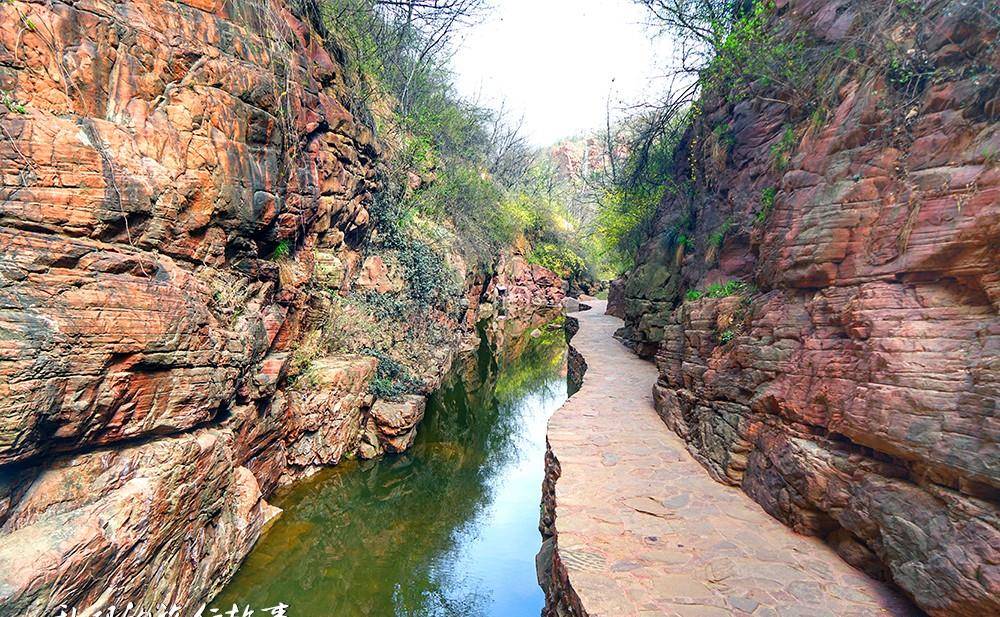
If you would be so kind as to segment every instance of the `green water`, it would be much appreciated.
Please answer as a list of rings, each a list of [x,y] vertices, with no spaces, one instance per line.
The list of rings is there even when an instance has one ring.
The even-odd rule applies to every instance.
[[[287,603],[289,617],[498,616],[538,616],[544,600],[535,578],[534,557],[541,543],[537,527],[543,467],[545,423],[566,398],[566,345],[562,330],[543,329],[542,337],[520,336],[499,350],[484,342],[476,354],[455,369],[441,390],[432,397],[415,446],[407,454],[375,461],[345,463],[298,484],[272,501],[285,512],[258,543],[235,578],[213,605],[223,611],[235,604],[260,608]]]

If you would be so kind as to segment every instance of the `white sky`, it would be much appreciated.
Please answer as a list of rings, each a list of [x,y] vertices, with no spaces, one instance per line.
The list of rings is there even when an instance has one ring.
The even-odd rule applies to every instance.
[[[607,100],[610,90],[613,108],[657,96],[656,86],[664,87],[664,80],[654,79],[663,73],[657,66],[666,64],[670,48],[665,38],[652,40],[652,32],[644,25],[645,12],[630,0],[492,0],[493,9],[483,22],[465,31],[453,59],[459,93],[494,107],[504,99],[516,120],[523,114],[525,131],[533,144],[541,146],[603,126]]]

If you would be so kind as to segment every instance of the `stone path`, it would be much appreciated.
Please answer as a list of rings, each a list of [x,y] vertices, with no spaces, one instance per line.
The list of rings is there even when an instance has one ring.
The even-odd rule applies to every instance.
[[[638,358],[611,337],[622,321],[604,314],[604,302],[591,302],[593,310],[575,314],[582,327],[571,343],[589,363],[583,388],[549,420],[549,445],[562,470],[555,489],[557,545],[557,567],[588,615],[610,617],[667,615],[690,616],[730,615],[828,617],[919,614],[903,597],[848,565],[820,540],[798,535],[769,516],[740,490],[714,482],[655,413],[650,390],[658,373],[653,365]]]

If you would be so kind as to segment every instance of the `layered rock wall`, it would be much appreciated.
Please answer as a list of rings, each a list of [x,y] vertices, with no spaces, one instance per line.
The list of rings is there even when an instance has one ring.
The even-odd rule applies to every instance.
[[[732,102],[708,96],[677,151],[677,173],[692,189],[667,198],[660,207],[654,237],[646,244],[613,305],[628,321],[620,335],[641,354],[655,357],[661,374],[654,390],[658,411],[717,480],[740,486],[773,515],[799,531],[824,537],[851,563],[895,582],[930,614],[971,616],[1000,612],[1000,431],[996,405],[1000,394],[1000,111],[996,3],[939,0],[904,3],[797,0],[778,2],[772,23],[785,37],[804,36],[828,60],[811,67],[820,89],[801,96],[812,108],[782,104],[796,93],[756,83],[756,98]]]

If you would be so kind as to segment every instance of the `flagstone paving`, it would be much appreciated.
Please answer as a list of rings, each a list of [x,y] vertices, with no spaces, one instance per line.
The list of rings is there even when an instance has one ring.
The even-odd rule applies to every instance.
[[[549,420],[548,444],[562,469],[555,488],[557,552],[563,573],[588,615],[611,617],[667,615],[692,616],[738,615],[824,617],[920,614],[899,594],[848,565],[820,540],[798,534],[774,520],[740,490],[714,482],[686,450],[683,441],[666,427],[653,409],[651,387],[658,375],[654,365],[636,357],[611,336],[622,321],[604,314],[604,302],[590,302],[594,310],[574,314],[581,326],[572,343],[589,364],[583,387]]]

